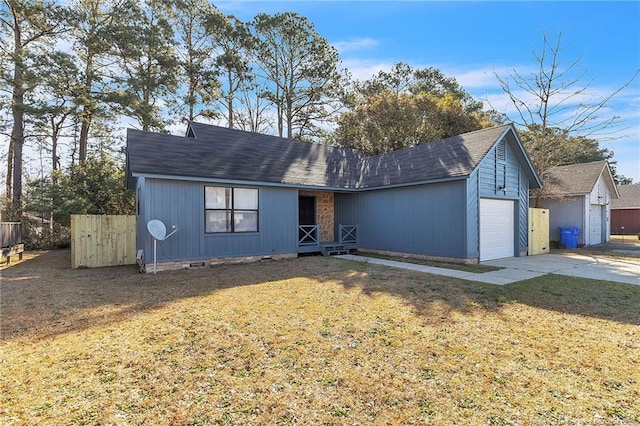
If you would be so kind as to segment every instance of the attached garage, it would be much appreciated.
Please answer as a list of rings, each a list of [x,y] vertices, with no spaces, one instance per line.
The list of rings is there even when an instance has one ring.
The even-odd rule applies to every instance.
[[[507,200],[480,198],[480,261],[484,261],[509,257],[513,257],[515,250],[514,211],[514,200]]]

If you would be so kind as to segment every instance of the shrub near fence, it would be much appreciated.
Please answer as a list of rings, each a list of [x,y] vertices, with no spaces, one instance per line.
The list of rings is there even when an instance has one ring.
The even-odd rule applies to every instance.
[[[72,268],[87,267],[97,267],[136,264],[136,217],[132,215],[71,215],[71,258]]]

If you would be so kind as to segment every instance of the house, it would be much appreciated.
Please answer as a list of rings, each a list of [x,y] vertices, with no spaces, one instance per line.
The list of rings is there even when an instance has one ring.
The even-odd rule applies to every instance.
[[[577,244],[582,245],[592,245],[607,242],[610,238],[611,202],[619,196],[617,188],[607,161],[602,161],[553,167],[544,173],[542,177],[544,188],[535,205],[549,210],[550,241],[560,241],[559,227],[580,227]]]
[[[127,187],[136,191],[137,213],[137,244],[148,264],[153,248],[153,241],[146,228],[147,222],[155,218],[178,230],[171,238],[157,243],[158,263],[173,266],[231,258],[287,256],[314,251],[336,253],[355,248],[398,253],[407,253],[470,263],[497,258],[526,255],[528,247],[528,221],[529,189],[542,186],[512,124],[473,132],[385,154],[370,156],[356,150],[294,140],[191,122],[185,137],[131,130],[127,133]]]
[[[612,200],[611,209],[611,232],[618,235],[629,234],[640,234],[640,183],[629,185],[624,185],[618,186],[619,198]]]

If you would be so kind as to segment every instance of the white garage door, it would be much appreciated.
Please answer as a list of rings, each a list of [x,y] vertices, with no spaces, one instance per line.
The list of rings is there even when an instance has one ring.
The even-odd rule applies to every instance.
[[[480,199],[480,261],[510,257],[514,257],[514,202],[510,200]]]
[[[590,214],[590,225],[589,229],[590,233],[589,240],[589,244],[598,244],[602,243],[602,210],[600,205],[591,205]]]

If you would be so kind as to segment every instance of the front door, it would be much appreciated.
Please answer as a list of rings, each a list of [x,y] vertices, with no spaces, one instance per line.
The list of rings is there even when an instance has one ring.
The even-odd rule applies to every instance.
[[[298,224],[301,226],[316,225],[316,198],[313,196],[299,196],[299,217]],[[313,238],[308,235],[305,236],[305,231],[299,228],[299,243],[308,243],[313,242]],[[309,228],[306,228],[307,232],[309,231]],[[313,235],[317,235],[315,232]]]

